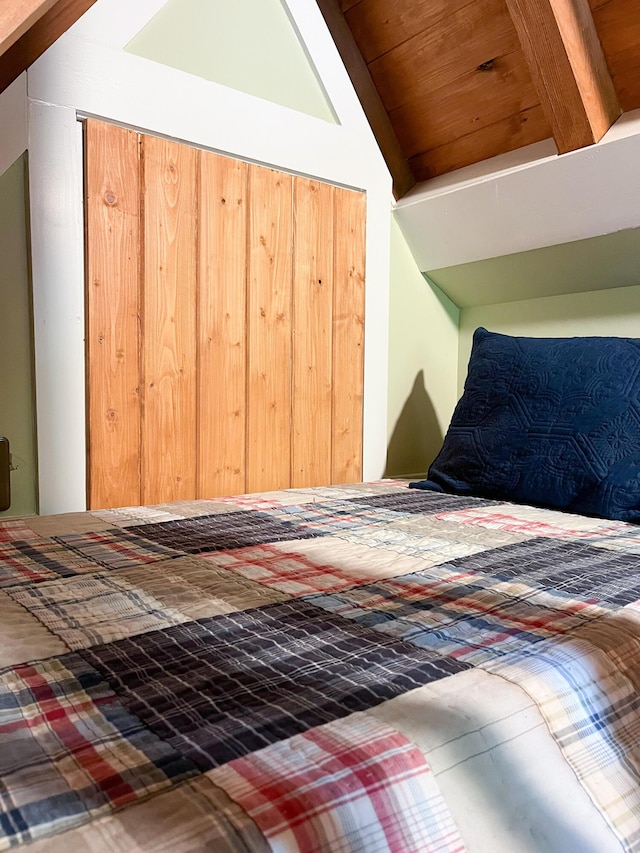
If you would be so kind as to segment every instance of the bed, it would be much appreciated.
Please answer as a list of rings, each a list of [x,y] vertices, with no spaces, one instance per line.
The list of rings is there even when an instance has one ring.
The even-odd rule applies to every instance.
[[[493,853],[602,853],[640,850],[640,526],[640,415],[640,341],[563,339],[541,344],[477,331],[465,389],[438,457],[417,485],[388,480],[0,522],[0,849],[23,845],[31,851],[213,851],[217,853],[370,853],[427,851]]]
[[[485,499],[409,489],[406,483],[384,481],[353,486],[321,488],[1,522],[0,677],[1,848],[28,843],[28,850],[399,851],[620,851],[640,847],[640,603],[640,529],[632,525]]]

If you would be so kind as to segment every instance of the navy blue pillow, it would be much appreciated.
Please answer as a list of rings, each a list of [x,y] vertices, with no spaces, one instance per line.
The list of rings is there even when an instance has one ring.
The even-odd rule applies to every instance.
[[[554,508],[591,516],[640,522],[640,339],[605,337],[545,338],[513,337],[476,329],[465,386],[440,452],[430,468],[426,479],[411,486],[455,494],[478,496]]]

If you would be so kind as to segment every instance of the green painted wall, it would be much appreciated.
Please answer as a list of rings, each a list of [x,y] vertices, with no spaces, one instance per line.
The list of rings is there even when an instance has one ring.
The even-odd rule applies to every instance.
[[[459,372],[459,391],[463,386],[471,347],[473,331],[480,325],[490,330],[511,335],[543,337],[594,335],[606,335],[628,337],[640,337],[640,267],[637,274],[639,285],[592,292],[562,295],[462,309],[460,321]]]
[[[461,308],[565,294],[586,292],[640,284],[640,228],[633,228],[601,236],[432,271],[428,275]]]
[[[313,67],[280,0],[170,0],[126,47],[129,52],[206,79],[332,122],[335,116]]]
[[[457,398],[458,308],[443,294],[423,277],[396,222],[392,218],[391,229],[390,298],[389,326],[390,338],[389,371],[387,476],[422,476],[439,450]]]
[[[0,516],[10,516],[35,514],[37,510],[36,484],[37,480],[35,444],[35,412],[32,373],[32,333],[25,188],[26,155],[24,155],[0,177],[0,256],[2,260],[0,327],[0,388],[2,403],[0,407],[0,434],[9,438],[14,470],[11,475],[12,507]]]

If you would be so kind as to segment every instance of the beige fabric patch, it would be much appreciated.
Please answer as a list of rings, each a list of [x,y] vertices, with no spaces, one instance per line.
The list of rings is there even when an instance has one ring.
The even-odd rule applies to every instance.
[[[10,666],[33,660],[46,658],[68,652],[69,648],[62,640],[51,633],[33,616],[17,603],[5,592],[0,591],[0,667]]]
[[[190,619],[195,619],[243,610],[288,600],[289,596],[276,590],[268,588],[233,572],[217,569],[210,561],[190,556],[164,562],[157,566],[144,566],[118,572],[118,578],[125,580],[131,587],[141,590],[166,606],[183,614]]]
[[[40,536],[45,537],[73,534],[80,534],[88,532],[98,532],[109,529],[113,526],[103,522],[91,514],[79,512],[45,516],[37,516],[31,517],[26,520],[30,528]]]
[[[318,566],[328,566],[345,574],[353,576],[354,582],[362,582],[383,578],[388,578],[415,572],[425,568],[425,560],[413,556],[393,554],[370,547],[363,543],[351,543],[335,536],[328,536],[305,540],[298,540],[291,542],[272,543],[272,546],[286,552],[301,554]]]
[[[159,601],[130,585],[122,576],[122,572],[102,572],[49,581],[28,587],[17,587],[7,591],[10,596],[34,615],[52,632],[57,635],[72,649],[76,650],[133,636],[153,630],[161,629],[187,621],[188,617],[165,606]]]
[[[471,525],[463,525],[439,518],[433,515],[429,516],[415,514],[389,523],[389,528],[415,535],[423,536],[442,541],[444,548],[449,543],[460,543],[479,546],[487,550],[521,542],[532,537],[522,533],[492,529]]]

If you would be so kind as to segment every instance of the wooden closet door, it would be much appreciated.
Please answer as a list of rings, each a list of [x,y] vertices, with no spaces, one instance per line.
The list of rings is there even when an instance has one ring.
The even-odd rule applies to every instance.
[[[88,507],[93,508],[152,503],[360,480],[362,473],[365,195],[91,120],[86,125]]]

